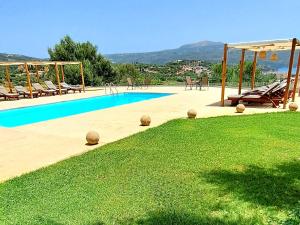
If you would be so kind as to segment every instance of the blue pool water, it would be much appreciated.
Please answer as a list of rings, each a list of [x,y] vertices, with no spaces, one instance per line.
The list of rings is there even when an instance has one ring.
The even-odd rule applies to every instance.
[[[122,93],[115,95],[110,95],[94,97],[76,100],[47,104],[27,107],[5,110],[0,110],[0,126],[7,127],[14,127],[49,120],[69,116],[112,107],[117,106],[138,102],[151,99],[158,98],[170,95],[169,93]]]

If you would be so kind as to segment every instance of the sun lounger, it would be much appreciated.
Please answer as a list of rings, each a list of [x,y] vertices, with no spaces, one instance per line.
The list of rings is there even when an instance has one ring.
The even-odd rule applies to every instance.
[[[272,96],[276,97],[281,98],[280,103],[283,103],[283,99],[284,97],[287,84],[287,80],[285,80],[281,82],[279,86],[278,86],[273,90],[272,91]],[[293,94],[293,90],[289,90],[288,97],[289,98],[291,98]],[[294,85],[290,85],[291,88]],[[290,81],[293,82],[293,80]]]
[[[240,100],[244,102],[251,103],[258,103],[263,104],[268,103],[272,103],[272,106],[275,108],[279,106],[279,104],[282,100],[282,98],[281,97],[271,96],[264,95],[260,95],[256,94],[258,95],[248,95],[241,98]]]
[[[25,99],[25,97],[30,97],[30,91],[28,91],[25,87],[21,86],[16,86],[14,87],[17,92],[19,95],[23,95]],[[38,97],[39,92],[35,91],[32,91],[33,98],[34,97]]]
[[[55,95],[56,91],[57,90],[45,89],[41,84],[37,83],[32,83],[32,87],[37,91],[41,94],[40,95],[44,94],[47,95]]]
[[[277,107],[282,98],[282,96],[277,96],[272,93],[273,89],[274,90],[282,83],[276,82],[272,84],[266,89],[261,91],[262,92],[258,91],[253,93],[230,96],[228,96],[228,100],[231,100],[231,105],[237,105],[239,102],[240,101],[251,103],[259,103],[263,104],[266,103],[272,103],[273,107]]]
[[[61,87],[65,89],[73,91],[75,94],[75,91],[79,91],[81,94],[82,88],[79,86],[70,85],[64,82],[61,82]]]
[[[266,86],[262,86],[252,90],[246,91],[242,93],[243,96],[248,95],[262,93],[268,89],[269,88],[273,86],[273,85],[277,86],[278,84],[278,82],[275,82],[271,84]]]
[[[46,81],[44,82],[48,89],[53,90],[54,90],[58,93],[56,94],[59,94],[59,88],[56,87],[52,82],[53,81]],[[64,88],[61,88],[61,92],[65,94],[67,94],[68,90]]]
[[[19,99],[19,94],[15,93],[9,93],[5,87],[1,85],[0,88],[0,97],[4,97],[5,100],[10,99]]]

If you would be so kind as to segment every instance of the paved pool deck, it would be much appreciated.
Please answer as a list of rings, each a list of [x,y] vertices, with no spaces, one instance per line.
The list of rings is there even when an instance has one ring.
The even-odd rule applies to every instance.
[[[148,88],[129,90],[129,92],[157,92],[174,93],[174,95],[164,97],[96,111],[37,123],[13,128],[8,128],[0,127],[0,182],[30,172],[76,155],[78,155],[100,146],[159,125],[176,118],[186,118],[186,111],[191,108],[196,109],[198,113],[197,117],[201,118],[225,115],[237,115],[234,107],[230,107],[228,102],[226,107],[220,107],[219,104],[221,89],[217,87],[210,87],[209,90],[185,90],[184,87],[150,87]],[[15,101],[0,101],[0,110],[70,100],[105,95],[104,89],[91,89],[83,93],[69,94],[60,96],[42,97],[35,99],[23,99]],[[279,112],[284,110],[282,108],[276,109],[269,106],[257,106],[253,107],[247,107],[244,114],[262,113],[269,112]],[[100,143],[95,146],[86,146],[85,134],[90,130],[95,130],[99,132],[100,136]],[[149,128],[140,126],[139,119],[143,114],[147,114],[151,116],[152,122]],[[228,88],[225,95],[236,94],[237,90]],[[124,87],[119,87],[117,91],[124,92],[128,90]],[[300,103],[298,96],[296,101]]]

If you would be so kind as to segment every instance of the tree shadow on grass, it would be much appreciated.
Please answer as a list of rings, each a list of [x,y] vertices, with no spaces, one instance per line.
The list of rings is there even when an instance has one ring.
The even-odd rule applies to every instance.
[[[172,210],[165,210],[161,211],[154,211],[149,213],[142,218],[129,218],[113,221],[115,222],[105,223],[101,220],[94,222],[90,223],[86,223],[83,221],[80,222],[80,224],[87,225],[107,225],[111,224],[120,225],[253,225],[260,224],[260,220],[256,218],[248,218],[246,219],[240,216],[235,217],[234,219],[230,218],[217,218],[212,216],[204,215],[195,215],[183,212],[176,211]],[[34,224],[49,225],[65,225],[70,223],[63,223],[57,222],[52,219],[42,217],[38,217],[38,223]]]
[[[42,217],[38,217],[37,222],[36,224],[43,225],[66,225],[66,223],[64,223],[58,222],[53,219],[46,218]],[[100,221],[96,222],[85,224],[88,225],[104,225],[106,224]]]
[[[147,215],[145,219],[129,219],[115,223],[121,225],[133,225],[131,224],[140,225],[246,225],[257,224],[258,220],[246,220],[241,218],[235,221],[227,219],[209,217],[207,216],[198,216],[185,213],[178,212],[172,211],[158,211],[156,212],[152,212]]]
[[[260,221],[256,218],[249,218],[245,219],[241,217],[235,218],[235,220],[228,218],[218,218],[210,216],[204,215],[194,215],[182,212],[171,210],[165,211],[156,211],[148,213],[144,218],[133,218],[118,220],[111,223],[105,223],[99,220],[100,221],[90,223],[86,223],[82,220],[80,224],[89,225],[104,225],[108,224],[123,225],[249,225],[260,224]],[[36,224],[51,225],[67,225],[64,223],[56,222],[55,220],[41,217],[39,217]]]
[[[46,218],[42,217],[38,217],[37,219],[37,223],[33,223],[36,224],[51,225],[65,225],[62,223],[58,222],[53,219]]]
[[[200,174],[201,178],[205,178],[208,182],[216,184],[223,188],[227,191],[240,199],[259,205],[266,206],[271,206],[289,210],[294,208],[300,200],[300,187],[299,183],[300,175],[300,160],[292,162],[281,164],[274,168],[268,169],[256,166],[249,166],[240,171],[235,171],[221,170],[213,171],[207,174]]]

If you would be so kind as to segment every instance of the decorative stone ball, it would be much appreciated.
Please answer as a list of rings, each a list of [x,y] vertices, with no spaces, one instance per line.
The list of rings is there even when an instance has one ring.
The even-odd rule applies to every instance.
[[[297,111],[298,107],[297,103],[293,102],[289,104],[289,110],[292,111]]]
[[[245,109],[245,105],[243,104],[238,104],[236,107],[236,112],[239,113],[243,113]]]
[[[98,133],[95,131],[89,131],[86,136],[86,141],[87,141],[89,145],[93,145],[98,144],[100,138]]]
[[[143,115],[140,119],[141,125],[144,126],[149,126],[151,122],[151,119],[149,115]]]
[[[196,118],[197,114],[197,111],[193,109],[189,109],[187,113],[188,118],[192,119]]]

